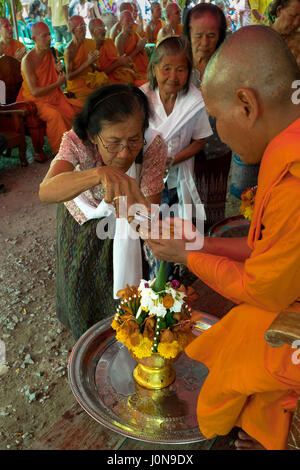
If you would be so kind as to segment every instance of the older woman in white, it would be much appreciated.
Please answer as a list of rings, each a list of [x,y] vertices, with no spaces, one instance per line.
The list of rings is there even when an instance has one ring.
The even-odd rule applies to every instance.
[[[150,127],[160,132],[168,146],[168,164],[169,170],[165,182],[165,189],[162,201],[171,204],[178,202],[181,210],[181,215],[185,215],[185,204],[199,205],[201,202],[193,180],[194,168],[194,156],[200,152],[205,146],[205,139],[212,133],[201,92],[195,86],[190,83],[190,76],[193,65],[190,50],[184,38],[179,36],[172,36],[162,40],[153,52],[149,65],[148,82],[141,88],[147,96],[151,105],[153,114],[150,120]]]

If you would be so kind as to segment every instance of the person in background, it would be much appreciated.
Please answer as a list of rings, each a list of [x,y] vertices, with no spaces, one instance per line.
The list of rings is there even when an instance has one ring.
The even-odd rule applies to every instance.
[[[163,39],[156,47],[152,53],[148,70],[149,82],[141,87],[148,98],[153,110],[153,114],[150,120],[150,127],[161,133],[168,146],[167,173],[165,180],[165,187],[162,198],[162,202],[170,207],[176,204],[182,217],[191,219],[192,215],[187,212],[188,205],[192,205],[195,214],[195,209],[200,207],[201,201],[194,180],[194,157],[204,148],[207,137],[212,133],[201,92],[190,82],[190,78],[193,65],[189,44],[185,38],[178,36],[174,36]],[[151,275],[155,277],[158,267],[155,263]],[[168,275],[173,267],[168,265]]]
[[[82,109],[82,105],[79,101],[67,98],[60,87],[65,83],[66,79],[61,63],[56,63],[50,49],[51,41],[51,36],[48,25],[43,22],[38,22],[32,25],[32,38],[35,43],[34,47],[23,59],[21,65],[21,71],[23,78],[23,82],[18,96],[17,101],[32,101],[36,104],[38,117],[46,123],[46,133],[53,153],[58,153],[63,133],[71,128],[73,119],[76,113]]]
[[[158,33],[161,28],[164,24],[164,23],[161,18],[161,7],[159,2],[155,2],[151,3],[151,19],[147,25],[146,28],[146,34],[148,42],[149,43],[156,43]]]
[[[83,18],[86,25],[86,36],[87,38],[91,38],[90,33],[88,28],[90,19],[94,17],[93,12],[94,4],[90,1],[83,0],[79,0],[79,2],[76,6],[74,12],[76,16],[80,16]]]
[[[40,0],[32,0],[34,1],[30,3],[29,10],[29,18],[33,19],[37,21],[40,21],[42,17],[41,12],[41,4]]]
[[[72,34],[72,40],[68,47],[66,48],[64,53],[67,79],[67,91],[73,93],[78,100],[84,102],[88,95],[98,86],[108,83],[108,78],[106,74],[97,74],[97,77],[94,73],[97,68],[93,65],[99,57],[99,51],[95,49],[95,44],[93,40],[86,38],[86,24],[84,20],[81,16],[75,15],[69,19],[69,28]],[[94,80],[97,78],[97,84]]]
[[[270,2],[270,0],[249,0],[249,3],[251,11],[251,20],[250,24],[263,24],[265,20],[265,16],[264,14],[267,7]]]
[[[268,7],[265,13],[267,19],[266,23],[283,38],[287,45],[290,49],[296,60],[299,67],[300,67],[300,34],[298,30],[300,23],[300,0],[274,0]]]
[[[72,36],[68,28],[69,14],[69,0],[48,0],[48,6],[53,28],[55,35],[55,39],[56,47],[64,43],[67,44],[71,41]]]
[[[116,307],[117,292],[129,283],[131,285],[137,284],[143,276],[140,239],[135,240],[122,237],[130,228],[126,218],[116,218],[118,210],[118,201],[121,196],[126,196],[128,210],[135,202],[145,205],[160,204],[166,153],[165,143],[159,134],[147,130],[150,111],[147,99],[139,89],[127,84],[115,84],[102,87],[94,91],[86,100],[83,111],[75,118],[72,130],[65,134],[59,151],[41,185],[39,193],[41,201],[49,203],[58,203],[57,222],[57,317],[66,327],[70,328],[76,341],[89,328],[97,322],[112,315]],[[106,223],[108,216],[112,235],[100,236],[98,224]]]
[[[119,57],[116,47],[112,39],[105,37],[106,29],[102,20],[97,18],[90,21],[89,26],[93,41],[89,43],[92,50],[96,49],[99,53],[99,57],[94,63],[98,71],[103,72],[107,75],[110,82],[113,83],[134,83],[135,78],[135,74],[134,70],[130,68],[131,62],[131,58],[125,55]]]
[[[145,49],[145,45],[147,40],[146,38],[142,38],[133,30],[134,22],[131,12],[128,10],[124,10],[120,16],[120,23],[122,30],[116,38],[115,43],[119,55],[121,58],[124,54],[130,58],[134,65],[137,77],[141,85],[147,81],[147,76],[148,58],[147,53]]]
[[[110,34],[111,30],[113,27],[117,22],[117,16],[110,12],[106,12],[101,15],[101,18],[106,28],[106,37],[109,38],[110,38]]]
[[[102,14],[99,2],[98,0],[92,0],[93,6],[91,13],[91,17],[94,18],[98,18],[100,19]]]
[[[219,138],[214,117],[209,116],[209,120],[213,133],[211,136],[207,137],[205,146],[201,156],[196,159],[195,166],[195,178],[197,187],[201,193],[202,199],[205,205],[206,215],[205,228],[209,228],[214,223],[224,218],[224,212],[225,202],[227,191],[227,183],[228,175],[225,168],[228,168],[232,153],[230,148]],[[225,39],[226,35],[227,25],[225,16],[222,10],[216,5],[205,3],[200,3],[187,12],[183,30],[183,33],[187,38],[191,46],[193,58],[193,68],[191,80],[196,87],[200,88],[204,72],[208,62],[212,56]],[[219,182],[217,188],[210,184],[208,185],[207,192],[202,192],[203,188],[203,167],[208,168],[212,165],[211,160],[214,160],[214,176]],[[222,193],[224,194],[224,200],[219,200]]]
[[[133,19],[134,17],[133,4],[132,2],[124,2],[120,4],[119,9],[119,16],[118,20],[111,29],[109,38],[110,37],[114,42],[116,38],[120,33],[122,29],[120,19],[123,11],[127,10],[131,12],[132,16]],[[135,30],[138,26],[138,25],[134,23],[133,26],[133,30]]]
[[[181,23],[181,10],[179,6],[175,3],[169,3],[166,8],[166,22],[164,26],[159,30],[157,37],[158,42],[163,38],[167,36],[172,34],[181,35],[183,26]]]
[[[26,53],[26,49],[23,43],[13,38],[13,29],[8,19],[6,18],[0,18],[0,55],[5,54],[13,57],[20,61]]]

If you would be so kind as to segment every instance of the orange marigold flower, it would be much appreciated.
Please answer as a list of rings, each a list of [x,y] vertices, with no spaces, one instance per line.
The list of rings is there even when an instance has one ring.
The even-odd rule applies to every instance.
[[[163,306],[167,309],[171,308],[173,306],[174,302],[174,300],[172,296],[170,295],[165,295],[167,296],[163,297]]]

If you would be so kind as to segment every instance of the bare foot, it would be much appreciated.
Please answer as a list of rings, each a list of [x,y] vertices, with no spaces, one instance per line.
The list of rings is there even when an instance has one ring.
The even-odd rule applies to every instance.
[[[243,431],[239,431],[238,434],[238,438],[234,443],[236,450],[266,450],[260,443]]]

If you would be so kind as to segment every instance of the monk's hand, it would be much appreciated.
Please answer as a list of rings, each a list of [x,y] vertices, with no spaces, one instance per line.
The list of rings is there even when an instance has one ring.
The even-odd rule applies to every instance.
[[[202,249],[204,241],[204,237],[194,226],[191,221],[178,218],[166,218],[165,220],[157,222],[154,218],[154,223],[151,221],[151,230],[146,233],[144,226],[140,230],[140,236],[144,239],[146,244],[151,248],[156,258],[165,260],[171,262],[177,262],[183,264],[187,264],[187,256],[192,251],[197,251]]]
[[[104,186],[104,201],[113,204],[115,207],[117,217],[127,217],[129,221],[134,217],[135,213],[139,210],[147,211],[149,206],[148,202],[141,192],[139,187],[135,179],[130,177],[118,169],[110,166],[100,167],[98,168],[99,182]]]
[[[136,46],[139,51],[140,51],[144,48],[146,43],[147,43],[147,38],[140,38],[137,43],[137,46]]]
[[[59,59],[56,63],[55,61],[55,68],[57,73],[59,74],[63,73],[63,65]]]
[[[131,63],[132,63],[132,61],[130,57],[125,54],[123,54],[119,59],[119,64],[122,66],[127,65]]]
[[[88,57],[87,62],[89,65],[96,61],[99,57],[99,51],[97,50],[93,50],[95,51],[91,51],[88,53]]]
[[[20,61],[21,61],[24,56],[26,53],[26,48],[22,47],[20,48],[18,48],[15,53],[15,58]]]
[[[59,87],[62,86],[66,81],[66,77],[64,72],[63,72],[59,74],[57,80],[56,84],[58,88]]]

